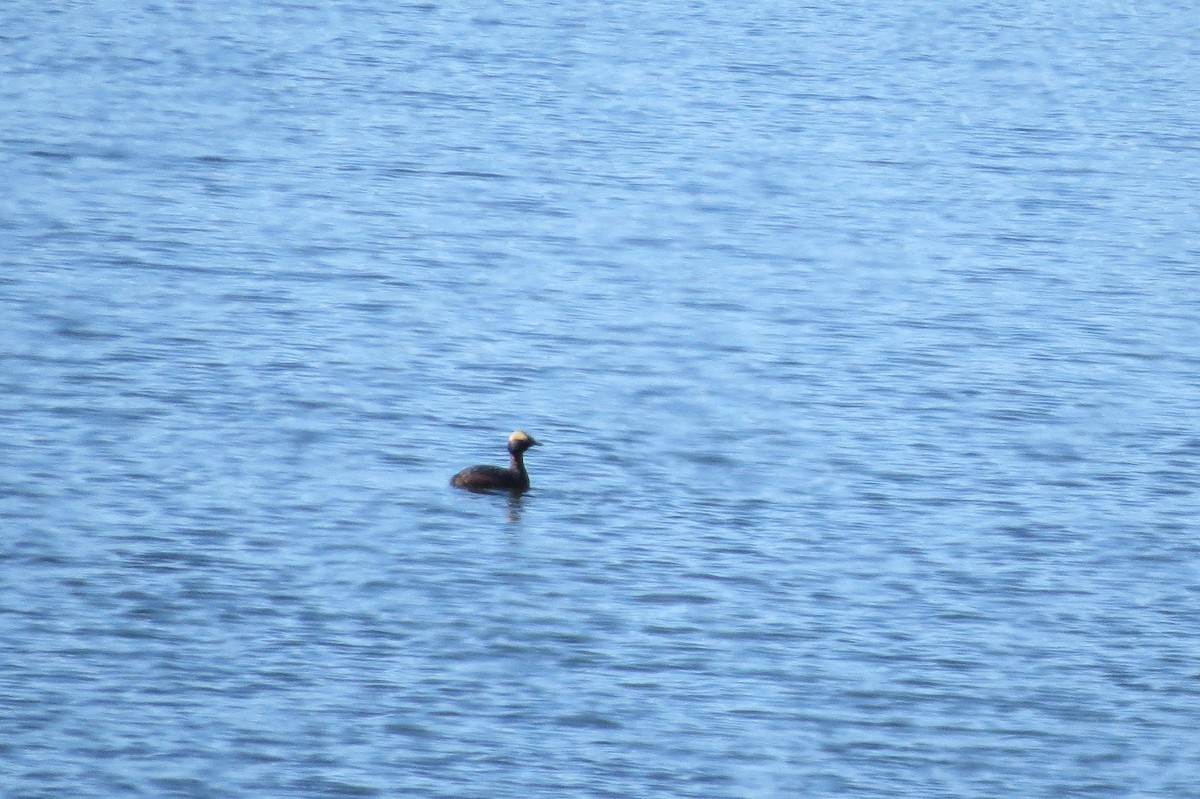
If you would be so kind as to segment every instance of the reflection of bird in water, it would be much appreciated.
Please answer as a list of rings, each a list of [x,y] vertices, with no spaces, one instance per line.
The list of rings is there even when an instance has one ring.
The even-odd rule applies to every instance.
[[[523,461],[524,452],[539,443],[522,430],[518,430],[509,435],[507,447],[511,456],[509,468],[487,465],[477,465],[466,468],[454,475],[450,481],[453,486],[477,492],[498,490],[519,493],[530,488],[530,480]]]

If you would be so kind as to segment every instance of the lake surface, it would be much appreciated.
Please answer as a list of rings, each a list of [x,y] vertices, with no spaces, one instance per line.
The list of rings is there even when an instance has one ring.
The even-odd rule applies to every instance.
[[[6,797],[698,797],[1200,797],[1200,748],[1200,18],[1188,3],[817,3],[112,2],[15,3],[0,8],[0,353],[0,795]],[[528,456],[534,489],[520,499],[455,492],[447,478],[469,463],[504,461],[504,437],[520,426],[544,442]]]

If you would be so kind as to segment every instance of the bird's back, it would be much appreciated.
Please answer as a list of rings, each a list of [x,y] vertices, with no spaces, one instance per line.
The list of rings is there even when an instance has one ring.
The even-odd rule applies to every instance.
[[[475,491],[498,490],[521,490],[528,487],[527,483],[523,481],[521,475],[512,469],[489,465],[478,465],[464,469],[453,476],[450,485]]]

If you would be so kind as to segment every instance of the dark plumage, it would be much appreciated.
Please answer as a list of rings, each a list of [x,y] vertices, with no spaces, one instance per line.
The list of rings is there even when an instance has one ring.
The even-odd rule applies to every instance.
[[[500,490],[518,493],[525,491],[530,487],[529,477],[523,461],[523,453],[531,447],[539,445],[537,441],[522,430],[517,430],[509,436],[507,445],[510,456],[510,466],[506,468],[489,465],[479,465],[466,468],[454,475],[450,481],[453,486],[477,492]]]

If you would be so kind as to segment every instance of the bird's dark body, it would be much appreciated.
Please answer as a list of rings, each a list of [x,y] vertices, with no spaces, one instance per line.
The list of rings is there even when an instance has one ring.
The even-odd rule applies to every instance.
[[[523,491],[529,488],[529,477],[513,469],[490,465],[478,465],[464,469],[455,475],[451,481],[452,485],[474,491],[502,490],[513,491]]]

